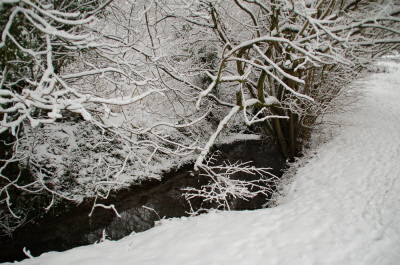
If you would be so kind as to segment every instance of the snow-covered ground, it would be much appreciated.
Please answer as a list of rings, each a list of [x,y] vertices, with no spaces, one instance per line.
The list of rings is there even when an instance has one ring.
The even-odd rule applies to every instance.
[[[254,211],[234,212],[214,212],[196,217],[164,220],[156,227],[143,233],[134,234],[118,241],[107,241],[94,245],[81,247],[60,253],[46,253],[36,258],[25,260],[20,264],[60,265],[65,264],[108,264],[169,265],[186,264],[271,264],[313,264],[317,265],[328,264],[392,265],[400,264],[400,69],[400,65],[390,62],[382,62],[382,66],[392,69],[390,73],[371,74],[358,85],[364,86],[365,96],[343,116],[344,121],[339,129],[339,134],[316,150],[316,154],[309,162],[299,169],[291,184],[287,186],[287,195],[279,199],[278,207]]]

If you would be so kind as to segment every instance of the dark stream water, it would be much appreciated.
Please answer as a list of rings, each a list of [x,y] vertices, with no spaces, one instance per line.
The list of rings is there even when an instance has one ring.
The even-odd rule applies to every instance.
[[[49,251],[64,251],[79,246],[91,244],[101,239],[104,229],[109,239],[117,240],[133,232],[139,232],[147,230],[154,226],[154,222],[162,218],[166,218],[186,216],[190,208],[188,204],[183,197],[181,189],[188,187],[199,187],[206,184],[208,180],[194,177],[190,173],[194,165],[187,165],[164,174],[162,181],[149,181],[139,186],[135,186],[129,189],[120,191],[112,198],[99,202],[106,204],[114,203],[122,218],[117,217],[113,211],[100,208],[96,209],[91,218],[87,217],[91,210],[92,204],[88,202],[77,206],[69,207],[68,212],[55,216],[50,214],[15,231],[12,237],[0,236],[0,262],[19,260],[27,258],[22,251],[25,246],[34,257]],[[272,146],[259,140],[248,140],[220,146],[216,148],[222,152],[221,159],[229,158],[230,162],[243,161],[253,161],[252,165],[260,167],[272,167],[271,173],[280,176],[285,162]],[[260,208],[266,201],[265,197],[258,196],[249,201],[238,201],[232,202],[233,210],[248,210]]]

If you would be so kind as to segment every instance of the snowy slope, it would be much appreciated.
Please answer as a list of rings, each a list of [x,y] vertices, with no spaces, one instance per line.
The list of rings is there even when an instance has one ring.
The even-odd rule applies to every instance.
[[[338,136],[316,150],[316,154],[304,167],[300,168],[292,183],[287,187],[288,193],[275,208],[243,212],[216,212],[192,218],[165,220],[151,230],[129,236],[119,241],[107,241],[96,245],[81,247],[61,253],[46,253],[39,257],[21,262],[21,264],[97,264],[136,264],[140,265],[213,264],[313,264],[317,265],[328,264],[392,265],[400,264],[400,70],[400,66],[393,63],[381,63],[391,68],[391,73],[373,74],[361,83],[365,88],[366,95],[357,104],[356,108],[346,114]]]

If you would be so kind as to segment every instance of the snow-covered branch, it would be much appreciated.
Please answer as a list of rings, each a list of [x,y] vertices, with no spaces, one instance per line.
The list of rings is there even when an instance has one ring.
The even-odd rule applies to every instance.
[[[204,185],[199,189],[189,187],[184,189],[185,193],[184,195],[186,199],[192,207],[192,213],[196,213],[205,209],[194,209],[191,203],[192,200],[199,198],[205,203],[211,203],[215,208],[229,210],[232,202],[238,199],[244,200],[248,200],[260,194],[262,194],[267,199],[272,194],[275,183],[278,179],[277,177],[268,172],[271,168],[257,168],[249,165],[250,162],[242,163],[237,162],[232,164],[228,162],[221,165],[214,165],[216,159],[214,155],[208,159],[206,163],[201,166],[201,171],[200,175],[209,179],[208,184]],[[240,180],[239,178],[245,176],[253,176],[253,180]]]

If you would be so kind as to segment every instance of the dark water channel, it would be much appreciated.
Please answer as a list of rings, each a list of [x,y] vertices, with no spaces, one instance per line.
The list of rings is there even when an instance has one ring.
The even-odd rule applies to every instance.
[[[26,247],[34,257],[49,251],[63,251],[75,247],[90,244],[100,240],[104,229],[109,239],[117,240],[133,232],[139,232],[147,230],[154,226],[154,222],[162,218],[166,218],[186,216],[190,208],[188,204],[183,197],[181,189],[188,187],[199,187],[206,184],[207,180],[194,177],[190,173],[194,165],[187,165],[163,174],[163,181],[149,181],[139,186],[135,186],[129,189],[120,191],[112,198],[98,203],[111,204],[115,205],[121,216],[119,219],[112,210],[97,208],[91,218],[87,217],[93,206],[89,203],[84,203],[78,206],[70,207],[68,212],[55,216],[50,214],[15,231],[12,237],[0,237],[0,262],[19,260],[25,259],[22,249]],[[222,152],[221,159],[229,158],[230,162],[243,161],[253,161],[252,165],[260,167],[272,167],[271,173],[280,176],[285,161],[281,157],[270,145],[260,140],[248,140],[228,144],[220,145],[217,149]],[[265,202],[265,197],[258,196],[249,201],[235,201],[233,210],[247,210],[260,208]]]

